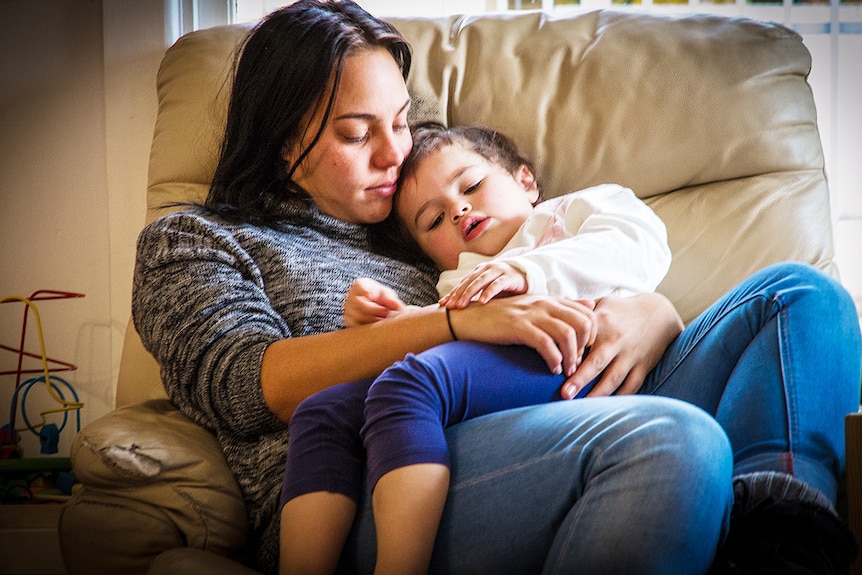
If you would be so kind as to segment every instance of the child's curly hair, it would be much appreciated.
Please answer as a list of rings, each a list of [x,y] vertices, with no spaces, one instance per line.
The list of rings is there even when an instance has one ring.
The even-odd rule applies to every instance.
[[[413,175],[420,161],[429,155],[445,146],[458,144],[505,169],[508,173],[513,173],[523,164],[535,175],[535,170],[531,160],[524,155],[510,138],[498,131],[489,127],[475,124],[447,127],[437,121],[425,121],[412,126],[413,148],[404,163],[399,180],[399,191],[402,182]]]

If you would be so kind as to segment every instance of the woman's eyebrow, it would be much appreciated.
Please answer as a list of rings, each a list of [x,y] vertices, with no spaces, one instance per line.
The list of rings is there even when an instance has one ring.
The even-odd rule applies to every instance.
[[[376,115],[369,113],[355,112],[357,113],[345,113],[334,118],[333,121],[348,119],[373,120],[377,119]],[[408,97],[406,101],[398,111],[397,115],[401,114],[412,104],[412,98]]]

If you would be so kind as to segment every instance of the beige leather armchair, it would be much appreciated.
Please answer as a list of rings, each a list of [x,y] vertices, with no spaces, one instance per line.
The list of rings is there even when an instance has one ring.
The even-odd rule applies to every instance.
[[[669,17],[608,11],[579,15],[554,16],[538,13],[392,21],[413,43],[415,58],[409,84],[421,114],[450,123],[480,122],[492,125],[513,136],[532,156],[548,197],[599,183],[614,182],[633,188],[666,222],[674,258],[669,274],[658,289],[672,300],[686,322],[738,281],[770,263],[798,259],[835,274],[828,189],[813,97],[806,79],[812,61],[798,36],[781,26],[709,16]],[[130,324],[123,353],[116,410],[83,428],[72,447],[73,469],[83,487],[64,508],[60,526],[62,550],[70,574],[251,572],[241,565],[247,541],[243,498],[212,435],[182,416],[165,398],[155,362],[144,350]],[[204,199],[214,165],[227,92],[224,83],[234,49],[247,27],[236,25],[187,34],[166,52],[158,77],[159,106],[151,153],[148,194],[149,220],[157,216],[163,203]]]

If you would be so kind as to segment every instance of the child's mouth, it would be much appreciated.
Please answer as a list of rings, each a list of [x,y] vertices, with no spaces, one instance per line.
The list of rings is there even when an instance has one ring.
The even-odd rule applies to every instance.
[[[462,227],[462,234],[466,242],[472,240],[482,233],[489,222],[489,218],[477,218],[469,218]]]

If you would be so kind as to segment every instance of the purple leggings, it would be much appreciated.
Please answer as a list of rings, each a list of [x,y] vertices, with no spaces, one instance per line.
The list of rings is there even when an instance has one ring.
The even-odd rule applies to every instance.
[[[290,438],[281,504],[302,494],[320,491],[339,493],[359,501],[367,462],[367,484],[372,487],[386,473],[400,467],[421,463],[449,464],[449,451],[443,430],[448,426],[486,414],[560,399],[559,390],[564,380],[563,376],[550,374],[546,365],[537,352],[525,346],[500,346],[461,341],[441,345],[421,353],[409,355],[383,372],[378,378],[334,386],[309,397],[300,404],[290,422]],[[589,384],[579,395],[587,394]]]

